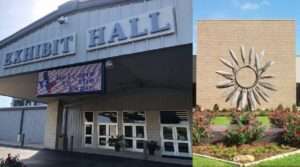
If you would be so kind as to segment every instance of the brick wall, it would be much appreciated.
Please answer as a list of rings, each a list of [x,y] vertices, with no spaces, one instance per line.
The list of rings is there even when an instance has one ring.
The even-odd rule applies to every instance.
[[[232,60],[229,53],[229,49],[232,48],[240,60],[240,46],[243,45],[245,46],[246,55],[248,55],[251,46],[255,46],[255,51],[259,53],[263,50],[265,50],[265,55],[260,63],[265,64],[268,60],[273,60],[274,64],[268,70],[265,74],[274,74],[277,78],[265,80],[275,85],[278,90],[275,92],[267,90],[266,91],[269,96],[269,103],[263,102],[259,108],[275,108],[281,103],[286,106],[290,106],[296,102],[295,47],[295,22],[290,20],[234,20],[214,21],[209,20],[205,21],[198,21],[197,46],[196,75],[197,104],[207,108],[212,108],[215,103],[219,104],[221,108],[236,107],[225,102],[225,97],[221,97],[224,91],[216,88],[216,84],[226,80],[221,76],[216,74],[215,71],[230,71],[228,67],[221,63],[219,59],[220,57],[230,61]]]

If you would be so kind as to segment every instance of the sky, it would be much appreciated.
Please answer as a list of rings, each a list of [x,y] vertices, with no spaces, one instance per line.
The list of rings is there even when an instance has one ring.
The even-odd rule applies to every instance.
[[[206,20],[215,19],[276,19],[287,19],[296,20],[296,41],[300,40],[300,0],[193,0],[193,34],[194,52],[195,54],[196,38],[196,30],[197,30],[196,26],[197,20],[202,19]],[[300,56],[300,42],[296,42],[296,54]]]
[[[0,19],[1,17],[0,26],[0,40],[2,40],[7,37],[9,36],[33,22],[57,9],[57,7],[67,1],[68,0],[0,0]],[[9,107],[11,104],[11,98],[3,96],[0,96],[0,107]]]

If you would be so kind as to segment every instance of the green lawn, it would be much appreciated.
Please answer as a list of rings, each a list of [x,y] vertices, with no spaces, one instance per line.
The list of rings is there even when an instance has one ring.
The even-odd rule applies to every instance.
[[[254,167],[299,167],[300,165],[300,154],[295,154],[284,158],[280,158],[275,160],[266,161],[258,164],[259,165],[251,166]]]
[[[233,165],[219,161],[211,160],[206,158],[195,156],[193,156],[193,167],[234,167]]]
[[[274,160],[266,161],[250,167],[299,167],[300,165],[300,154],[294,154],[296,155],[291,155],[287,157],[281,158]],[[230,164],[224,163],[220,161],[212,160],[206,158],[195,156],[193,156],[193,167],[235,167],[235,166]]]
[[[212,124],[215,125],[229,125],[230,123],[230,118],[228,117],[214,117],[212,121]]]
[[[212,124],[215,125],[229,125],[230,123],[230,118],[228,117],[214,117],[212,121]],[[259,116],[257,117],[262,123],[262,125],[270,125],[270,123],[268,117],[264,116]]]

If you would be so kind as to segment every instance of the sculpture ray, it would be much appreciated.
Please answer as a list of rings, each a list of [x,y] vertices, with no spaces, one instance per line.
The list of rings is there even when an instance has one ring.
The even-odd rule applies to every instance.
[[[270,90],[277,91],[277,90],[272,84],[264,82],[259,82],[259,86],[260,85],[265,88]]]
[[[254,54],[255,54],[254,51],[254,47],[252,46],[250,50],[249,57],[249,64],[250,66],[253,60]]]
[[[218,89],[219,88],[227,88],[233,86],[234,86],[234,81],[233,83],[230,79],[229,81],[224,81],[216,85]]]
[[[238,67],[239,65],[239,64],[236,56],[233,50],[231,48],[230,50],[230,54],[233,60],[236,64]]]
[[[268,75],[264,76],[259,77],[262,79],[266,79],[275,78],[275,76],[273,75]]]
[[[225,101],[226,102],[227,102],[233,98],[235,93],[239,90],[238,89],[237,86],[235,89],[234,87],[234,91],[233,89],[227,97]]]
[[[228,61],[224,59],[220,58],[221,62],[228,67],[234,69],[233,65]]]
[[[260,106],[261,104],[260,100],[258,96],[253,89],[252,92],[256,101]]]
[[[262,74],[273,64],[273,60],[272,62],[271,60],[267,62],[261,69],[261,74]]]
[[[245,63],[245,50],[243,44],[241,47],[241,56],[243,63],[244,65]]]
[[[256,88],[255,89],[256,91],[261,98],[266,102],[268,102],[267,98]]]
[[[267,97],[269,97],[266,92],[265,93],[263,89],[262,88],[261,90],[259,86],[256,86],[257,89]]]

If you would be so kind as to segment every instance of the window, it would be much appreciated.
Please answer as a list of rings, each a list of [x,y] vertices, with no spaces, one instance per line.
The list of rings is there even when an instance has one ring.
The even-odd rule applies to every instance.
[[[145,113],[143,112],[123,112],[123,115],[124,123],[145,123]]]
[[[115,112],[99,112],[97,118],[98,122],[105,123],[117,123],[117,113]]]
[[[93,129],[93,112],[85,112],[84,115],[84,121],[85,119],[84,126],[84,138],[85,146],[90,146],[92,145]]]
[[[185,111],[161,111],[160,116],[161,116],[160,119],[161,124],[173,124],[188,125],[188,119],[187,112]]]
[[[296,86],[296,100],[297,106],[300,106],[300,83],[297,83]]]
[[[93,122],[93,112],[85,112],[85,122]]]

